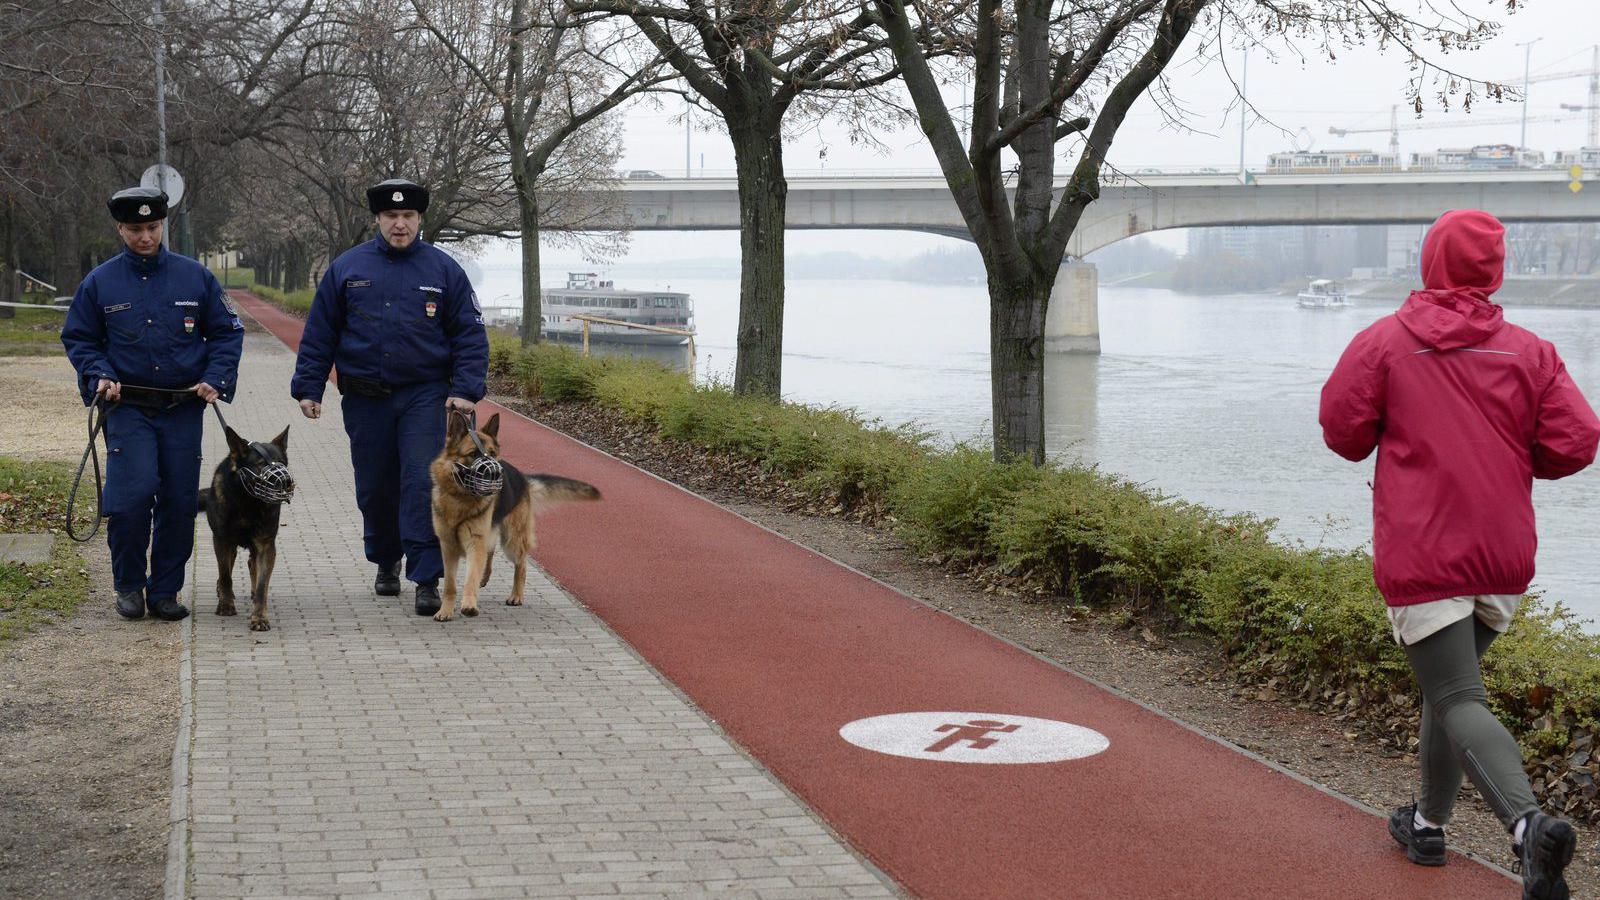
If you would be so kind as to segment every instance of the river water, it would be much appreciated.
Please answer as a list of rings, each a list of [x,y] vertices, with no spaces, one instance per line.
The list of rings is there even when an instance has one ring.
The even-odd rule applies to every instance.
[[[1156,289],[1101,287],[1102,356],[1051,355],[1046,361],[1048,452],[1089,462],[1163,492],[1229,512],[1246,511],[1275,518],[1282,538],[1343,549],[1370,541],[1370,490],[1373,461],[1351,465],[1323,447],[1316,414],[1320,387],[1351,336],[1398,304],[1360,301],[1342,312],[1301,310],[1291,297],[1271,295],[1197,296]],[[983,286],[794,279],[786,290],[784,397],[806,403],[847,406],[889,424],[913,422],[945,439],[987,442],[990,415],[986,299]],[[1600,619],[1600,571],[1595,561],[1596,530],[1592,511],[1600,504],[1600,471],[1592,469],[1560,482],[1538,482],[1534,493],[1541,537],[1536,585],[1589,620]],[[738,292],[737,279],[660,279],[618,276],[619,287],[688,291],[694,299],[701,373],[728,378],[734,357]],[[1506,317],[1554,343],[1590,401],[1600,403],[1600,311],[1512,307]],[[490,266],[479,294],[488,298],[516,291],[516,274]]]

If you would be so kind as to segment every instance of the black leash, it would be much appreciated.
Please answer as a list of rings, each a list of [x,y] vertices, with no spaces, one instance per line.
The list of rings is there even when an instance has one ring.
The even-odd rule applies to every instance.
[[[101,467],[94,440],[103,433],[107,414],[115,404],[105,400],[104,391],[99,391],[96,395],[88,410],[88,442],[70,490],[66,513],[68,535],[72,540],[82,543],[93,539],[98,532],[104,519],[103,502],[103,481]],[[80,537],[74,526],[75,519],[74,512],[77,495],[82,483],[84,471],[92,458],[94,467],[96,509],[93,528],[88,534]]]
[[[67,519],[67,533],[72,540],[82,543],[93,539],[99,531],[105,518],[103,503],[104,487],[102,469],[95,443],[96,438],[103,435],[107,416],[112,408],[120,405],[121,401],[113,402],[106,400],[104,390],[97,392],[88,410],[88,441],[69,494],[66,513]],[[80,536],[75,527],[75,509],[77,496],[82,486],[84,474],[92,459],[95,485],[96,510],[93,528],[86,535]],[[124,390],[176,395],[194,392],[181,390],[148,388],[124,385]],[[227,427],[218,403],[210,403],[223,427]]]

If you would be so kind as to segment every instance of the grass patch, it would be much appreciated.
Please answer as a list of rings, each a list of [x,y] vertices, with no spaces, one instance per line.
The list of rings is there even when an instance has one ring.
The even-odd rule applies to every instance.
[[[0,532],[47,532],[56,535],[52,556],[47,562],[34,565],[0,563],[0,646],[36,628],[70,614],[88,595],[88,576],[82,559],[64,533],[66,500],[72,472],[64,463],[23,461],[0,456]],[[92,525],[92,510],[80,519],[80,525]]]
[[[224,288],[251,288],[255,283],[254,269],[250,267],[230,267],[225,270],[213,267],[212,271]]]
[[[65,310],[33,310],[13,308],[14,316],[0,319],[0,356],[45,356],[64,355],[64,348],[61,342],[60,333],[66,318]]]
[[[511,339],[492,341],[491,370],[515,379],[529,397],[597,404],[653,428],[664,438],[757,462],[841,511],[891,524],[917,551],[954,564],[980,567],[1011,591],[1130,611],[1146,621],[1208,638],[1223,651],[1238,677],[1367,725],[1397,741],[1416,712],[1417,689],[1402,651],[1394,644],[1368,554],[1288,545],[1271,540],[1273,522],[1249,515],[1230,515],[1161,495],[1091,467],[1058,462],[1042,467],[996,464],[984,448],[938,448],[913,429],[890,429],[843,409],[824,409],[739,396],[723,385],[700,385],[655,363],[613,358],[583,358],[569,349],[544,345],[523,350]],[[1600,796],[1593,746],[1600,735],[1600,636],[1587,634],[1561,605],[1536,597],[1526,601],[1515,625],[1484,659],[1484,678],[1495,712],[1522,744],[1543,803],[1568,815],[1600,822]]]

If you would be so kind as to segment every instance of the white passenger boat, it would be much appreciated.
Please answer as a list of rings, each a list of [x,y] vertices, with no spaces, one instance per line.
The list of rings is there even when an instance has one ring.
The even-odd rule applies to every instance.
[[[585,322],[575,316],[587,316],[690,332],[694,332],[692,302],[687,293],[664,291],[642,291],[618,289],[611,280],[600,280],[596,273],[569,272],[566,286],[560,289],[548,288],[543,290],[542,328],[546,337],[555,340],[582,340]],[[688,335],[650,331],[618,324],[588,322],[590,340],[614,343],[664,345],[682,345],[689,339]]]
[[[1309,286],[1298,294],[1297,303],[1299,307],[1310,309],[1338,309],[1350,306],[1345,292],[1338,282],[1331,279],[1315,279],[1310,281]]]

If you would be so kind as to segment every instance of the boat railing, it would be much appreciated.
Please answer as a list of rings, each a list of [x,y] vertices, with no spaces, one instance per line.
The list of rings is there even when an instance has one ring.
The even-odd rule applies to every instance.
[[[598,324],[620,326],[651,332],[685,336],[688,340],[688,372],[692,381],[695,374],[695,364],[697,356],[695,341],[695,332],[691,330],[652,325],[584,314],[569,315],[568,318],[583,322],[582,343],[582,357],[589,357],[590,331],[591,323]]]

